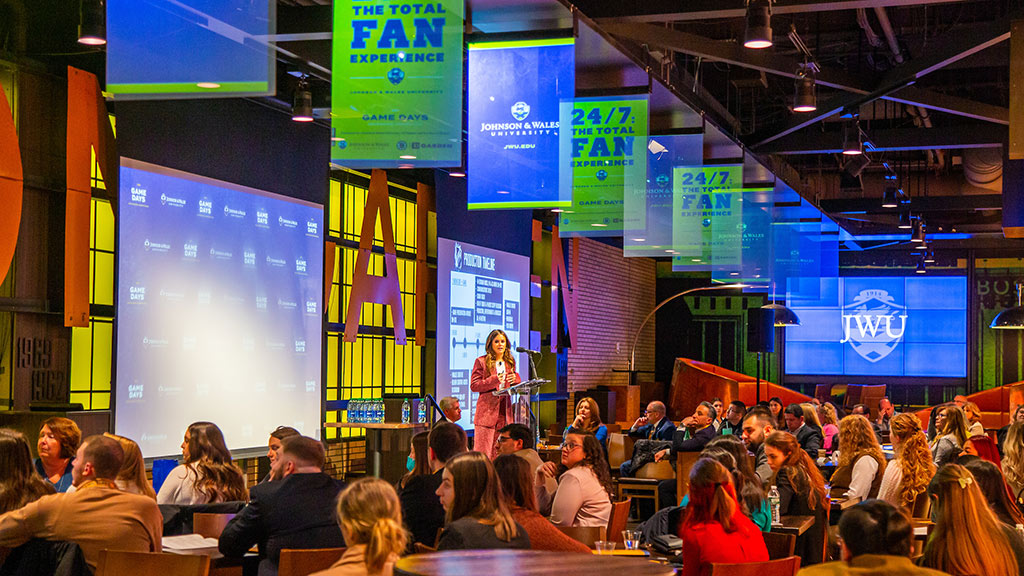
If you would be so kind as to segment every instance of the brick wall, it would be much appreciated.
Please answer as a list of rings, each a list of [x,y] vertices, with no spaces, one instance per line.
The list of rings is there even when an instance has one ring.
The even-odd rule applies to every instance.
[[[568,353],[568,393],[590,389],[600,385],[626,385],[629,379],[625,373],[612,373],[612,369],[626,369],[633,338],[643,319],[655,306],[655,290],[656,274],[654,261],[647,258],[625,258],[621,249],[591,239],[581,238],[579,242],[579,272],[578,283],[574,288],[577,299],[578,339]],[[636,348],[637,369],[653,371],[655,346],[654,319],[652,318],[641,335]],[[573,407],[570,402],[568,421],[572,420]],[[572,257],[571,252],[566,257],[567,263],[571,268]],[[651,379],[651,374],[641,374],[641,379]]]

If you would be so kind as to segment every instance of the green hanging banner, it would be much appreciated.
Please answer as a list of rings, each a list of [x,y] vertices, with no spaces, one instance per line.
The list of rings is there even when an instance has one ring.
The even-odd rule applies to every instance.
[[[715,265],[726,266],[738,266],[742,231],[742,165],[675,166],[673,177],[673,270],[680,271],[696,268],[706,270]]]
[[[331,163],[353,168],[408,168],[457,166],[461,164],[464,2],[460,0],[425,2],[413,0],[337,0],[334,5],[333,52],[331,108],[332,126]]]

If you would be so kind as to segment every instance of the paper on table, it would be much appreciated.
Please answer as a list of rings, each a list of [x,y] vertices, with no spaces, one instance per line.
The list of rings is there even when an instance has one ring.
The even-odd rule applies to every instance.
[[[169,550],[189,550],[205,548],[216,548],[218,545],[218,540],[214,538],[206,538],[198,534],[188,534],[184,535],[162,537],[162,544],[163,548]]]

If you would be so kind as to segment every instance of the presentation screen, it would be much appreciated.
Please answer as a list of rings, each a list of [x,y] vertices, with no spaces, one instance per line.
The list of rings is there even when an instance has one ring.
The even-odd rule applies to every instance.
[[[146,458],[179,454],[185,428],[194,421],[212,421],[220,427],[231,450],[265,446],[270,431],[281,425],[291,426],[308,436],[319,437],[322,318],[322,206],[123,158],[120,170],[115,431],[138,442]]]
[[[438,399],[449,395],[459,399],[463,418],[457,423],[465,429],[472,429],[478,394],[470,390],[470,377],[475,359],[485,354],[486,337],[493,329],[501,329],[507,334],[518,372],[524,381],[529,377],[527,355],[514,353],[517,346],[528,347],[529,323],[529,258],[438,237],[437,336],[437,359],[436,390]]]
[[[966,377],[967,327],[967,282],[964,276],[947,277],[869,277],[821,278],[818,299],[787,298],[787,305],[800,317],[801,325],[786,327],[785,371],[789,374],[866,376],[951,377]]]

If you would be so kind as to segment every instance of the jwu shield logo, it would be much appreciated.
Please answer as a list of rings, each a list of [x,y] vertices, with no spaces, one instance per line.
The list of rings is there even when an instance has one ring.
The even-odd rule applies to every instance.
[[[875,364],[890,355],[902,340],[906,329],[907,315],[904,307],[896,303],[894,298],[886,290],[876,289],[861,290],[851,303],[845,304],[842,316],[844,338],[840,344],[848,343],[863,359]]]
[[[461,270],[463,261],[463,251],[462,247],[460,243],[455,243],[454,248],[454,260],[455,268]]]
[[[522,121],[526,119],[530,112],[530,106],[522,101],[517,101],[511,108],[511,113],[514,118],[518,121]]]

